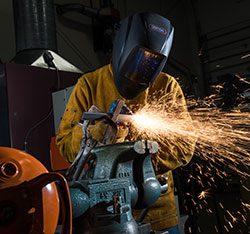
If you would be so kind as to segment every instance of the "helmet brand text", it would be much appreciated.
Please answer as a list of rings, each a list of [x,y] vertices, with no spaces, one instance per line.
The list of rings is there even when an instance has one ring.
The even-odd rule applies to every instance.
[[[159,32],[165,35],[167,34],[167,30],[166,30],[163,28],[153,24],[149,24],[149,28],[152,30]]]

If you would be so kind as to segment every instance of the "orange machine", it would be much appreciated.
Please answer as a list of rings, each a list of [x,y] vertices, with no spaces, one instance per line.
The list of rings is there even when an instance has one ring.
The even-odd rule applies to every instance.
[[[3,234],[17,233],[42,234],[40,233],[49,234],[55,233],[59,215],[59,196],[62,207],[62,214],[63,224],[62,233],[67,234],[72,234],[72,215],[70,198],[67,183],[64,177],[58,173],[49,173],[45,167],[34,157],[20,150],[6,147],[0,147],[0,233]],[[55,181],[58,182],[56,187]]]
[[[61,155],[57,146],[55,142],[55,138],[57,137],[53,137],[51,138],[50,147],[50,155],[51,167],[52,171],[56,171],[65,170],[69,168],[70,165],[71,164],[66,161],[65,160]]]

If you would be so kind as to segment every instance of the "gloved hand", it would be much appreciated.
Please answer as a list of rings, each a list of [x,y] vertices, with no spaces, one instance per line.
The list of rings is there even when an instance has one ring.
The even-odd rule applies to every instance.
[[[98,123],[94,125],[90,125],[88,128],[89,131],[92,137],[99,142],[101,142],[103,138],[104,133],[108,125],[104,123]]]
[[[103,140],[103,136],[108,125],[104,123],[98,123],[98,124],[87,127],[90,132],[93,138],[99,142],[101,142]],[[117,143],[124,142],[125,139],[128,134],[128,128],[124,126],[118,126],[118,130],[117,135],[115,142]]]

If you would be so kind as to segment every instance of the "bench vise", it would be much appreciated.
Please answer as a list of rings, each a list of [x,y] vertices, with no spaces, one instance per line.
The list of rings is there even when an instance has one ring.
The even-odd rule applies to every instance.
[[[132,209],[143,209],[152,206],[158,199],[161,193],[167,191],[167,180],[162,184],[156,178],[151,159],[151,155],[157,152],[159,147],[157,143],[149,140],[143,140],[132,142],[100,144],[93,139],[86,130],[87,126],[86,122],[82,124],[85,137],[84,149],[80,150],[78,155],[66,174],[67,175],[71,198],[74,226],[73,233],[80,234],[122,234],[120,233],[129,234],[150,233],[151,228],[149,223],[144,223],[136,222],[132,214]],[[118,124],[112,119],[107,120],[107,116],[100,113],[96,115],[91,112],[87,116],[92,116],[91,119],[95,118],[100,119],[100,116],[110,123],[111,128],[115,128]]]

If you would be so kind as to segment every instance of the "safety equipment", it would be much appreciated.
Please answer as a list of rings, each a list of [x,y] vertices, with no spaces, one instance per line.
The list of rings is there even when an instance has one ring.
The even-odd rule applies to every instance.
[[[137,97],[154,82],[164,67],[171,49],[173,39],[174,29],[169,20],[155,13],[138,13],[124,19],[121,21],[115,36],[112,59],[112,66],[116,88],[122,97],[126,99],[133,99]]]
[[[47,169],[36,159],[32,156],[20,150],[6,147],[0,147],[0,234],[19,233],[36,234],[41,233],[50,234],[55,233],[59,215],[59,200],[57,188],[54,182],[58,181],[59,192],[62,203],[63,217],[63,233],[71,233],[72,225],[71,220],[72,216],[71,209],[71,205],[69,196],[69,192],[66,181],[63,176],[58,173],[48,173]]]

